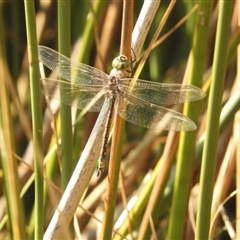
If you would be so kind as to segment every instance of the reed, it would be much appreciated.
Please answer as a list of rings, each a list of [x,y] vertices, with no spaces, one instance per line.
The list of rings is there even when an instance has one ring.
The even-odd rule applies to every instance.
[[[6,204],[1,204],[0,238],[19,239],[68,238],[99,239],[226,239],[227,234],[236,239],[240,238],[238,228],[233,224],[239,224],[239,197],[233,201],[239,187],[237,169],[239,160],[238,147],[239,137],[237,112],[239,108],[239,79],[237,63],[238,57],[237,47],[240,41],[240,34],[236,19],[239,3],[231,1],[224,1],[214,4],[210,1],[198,1],[197,6],[189,1],[145,1],[154,12],[146,13],[147,7],[139,1],[135,1],[132,11],[126,12],[122,1],[62,1],[56,2],[42,1],[38,3],[26,0],[23,4],[19,2],[0,2],[0,48],[0,154],[3,189],[0,193]],[[174,107],[196,123],[197,129],[191,132],[154,131],[123,122],[121,118],[116,117],[109,139],[108,156],[110,163],[105,163],[105,171],[98,178],[96,169],[103,136],[107,110],[104,105],[99,115],[72,108],[41,94],[39,67],[37,45],[47,46],[77,61],[96,67],[106,73],[110,73],[112,60],[121,52],[133,59],[134,77],[151,81],[170,83],[187,83],[203,88],[207,95],[204,99],[196,102]],[[131,19],[138,24],[131,39]],[[46,77],[59,78],[48,71],[45,71]],[[129,4],[134,2],[126,0],[127,11],[131,9]],[[125,28],[122,28],[122,18],[125,14]],[[232,204],[223,205],[225,199]],[[13,14],[7,16],[9,9]],[[227,223],[226,215],[231,219]]]

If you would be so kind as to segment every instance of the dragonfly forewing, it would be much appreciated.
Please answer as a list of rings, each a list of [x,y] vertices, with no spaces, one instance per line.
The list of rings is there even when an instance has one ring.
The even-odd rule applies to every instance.
[[[156,83],[144,80],[138,79],[133,86],[133,88],[129,88],[132,79],[120,79],[120,89],[125,92],[129,92],[133,95],[144,100],[152,103],[159,104],[168,105],[195,101],[201,99],[205,97],[205,92],[198,88],[192,85],[182,84],[174,84]]]
[[[58,74],[60,77],[66,80],[80,84],[97,85],[101,82],[100,84],[107,84],[108,80],[108,75],[105,73],[95,68],[85,64],[71,61],[69,58],[49,48],[43,46],[39,46],[38,48],[39,52],[39,60],[47,67]]]

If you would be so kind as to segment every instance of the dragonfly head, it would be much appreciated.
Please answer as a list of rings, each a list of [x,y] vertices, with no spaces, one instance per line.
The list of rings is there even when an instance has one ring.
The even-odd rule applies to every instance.
[[[120,55],[115,58],[114,59],[112,62],[112,67],[118,70],[128,70],[126,69],[130,68],[130,62],[126,56],[124,55]]]

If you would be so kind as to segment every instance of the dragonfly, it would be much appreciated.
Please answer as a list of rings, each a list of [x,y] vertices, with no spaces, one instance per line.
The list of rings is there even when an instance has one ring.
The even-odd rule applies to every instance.
[[[109,75],[98,69],[88,65],[79,62],[75,62],[54,50],[44,46],[39,46],[39,59],[46,67],[55,72],[64,80],[47,78],[41,78],[42,86],[42,93],[50,97],[55,98],[70,106],[74,106],[82,110],[86,108],[92,112],[100,112],[104,101],[107,101],[108,107],[108,113],[106,119],[102,144],[98,166],[98,177],[104,170],[104,163],[106,158],[108,139],[114,111],[116,110],[119,116],[127,121],[142,127],[154,129],[182,131],[192,131],[196,129],[195,123],[189,118],[179,112],[163,105],[173,105],[181,103],[196,101],[205,97],[206,93],[196,86],[185,84],[173,84],[152,82],[145,80],[138,79],[132,84],[133,77],[126,77],[131,68],[131,62],[125,55],[119,55],[112,61],[112,69]],[[55,92],[61,92],[61,96]]]

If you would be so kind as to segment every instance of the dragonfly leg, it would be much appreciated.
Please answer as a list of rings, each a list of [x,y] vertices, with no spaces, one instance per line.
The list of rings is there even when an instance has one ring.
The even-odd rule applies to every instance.
[[[98,165],[97,177],[99,177],[104,171],[105,165],[105,161],[104,160],[106,159],[100,159]]]

